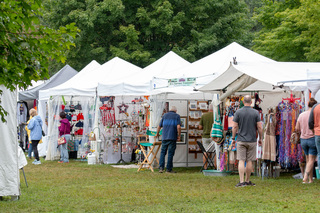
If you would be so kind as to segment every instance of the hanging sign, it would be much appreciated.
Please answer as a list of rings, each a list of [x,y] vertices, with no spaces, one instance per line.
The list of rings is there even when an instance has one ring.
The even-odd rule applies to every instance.
[[[187,86],[194,85],[196,82],[196,78],[172,78],[174,79],[169,79],[168,82],[169,87],[170,85],[179,86]]]

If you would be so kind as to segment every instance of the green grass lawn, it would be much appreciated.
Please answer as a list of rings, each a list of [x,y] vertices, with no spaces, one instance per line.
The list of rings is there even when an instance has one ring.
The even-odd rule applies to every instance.
[[[8,201],[0,201],[0,212],[132,212],[319,212],[320,180],[315,180],[314,184],[302,184],[301,180],[292,179],[292,174],[283,174],[277,179],[262,179],[258,177],[252,177],[252,181],[258,186],[235,188],[235,184],[239,181],[237,174],[226,177],[205,176],[199,172],[200,168],[174,168],[178,173],[174,174],[158,173],[158,169],[153,173],[147,169],[138,173],[136,169],[126,169],[114,168],[109,165],[89,165],[85,162],[71,160],[69,164],[59,164],[55,161],[42,161],[42,165],[33,165],[29,159],[28,164],[24,169],[26,174],[29,187],[27,188],[21,171],[21,196],[19,201],[12,202]]]

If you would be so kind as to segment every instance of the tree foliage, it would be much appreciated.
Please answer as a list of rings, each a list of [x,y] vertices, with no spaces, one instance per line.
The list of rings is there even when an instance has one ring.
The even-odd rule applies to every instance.
[[[266,5],[259,9],[255,17],[257,21],[263,25],[261,31],[257,33],[257,36],[254,41],[255,44],[253,48],[256,51],[266,56],[279,61],[319,61],[320,57],[320,24],[319,20],[320,16],[320,2],[315,0],[287,0],[285,1],[266,1]]]
[[[74,23],[70,23],[65,26],[60,25],[58,29],[53,29],[41,24],[41,14],[40,9],[42,0],[4,0],[0,2],[0,83],[12,91],[17,87],[24,88],[31,84],[31,80],[37,80],[49,77],[48,72],[48,62],[53,59],[63,62],[66,60],[65,51],[74,45],[73,40],[77,33],[77,29]],[[2,121],[5,112],[1,106],[0,111]]]
[[[45,21],[51,26],[57,28],[62,25],[74,22],[81,30],[80,36],[75,40],[76,48],[68,53],[68,63],[76,69],[81,69],[93,59],[103,63],[116,56],[120,57],[137,65],[143,67],[151,63],[171,50],[177,53],[189,61],[195,61],[235,41],[245,45],[250,44],[252,37],[250,30],[252,26],[248,8],[244,1],[234,0],[151,0],[146,1],[142,0],[54,0],[45,0]]]

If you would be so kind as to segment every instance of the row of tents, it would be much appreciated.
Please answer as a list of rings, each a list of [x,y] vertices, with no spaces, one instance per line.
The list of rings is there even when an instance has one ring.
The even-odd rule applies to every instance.
[[[31,99],[48,100],[51,96],[62,95],[87,96],[122,95],[156,94],[163,93],[192,93],[196,90],[204,92],[210,92],[219,93],[238,80],[243,76],[247,76],[253,79],[251,84],[250,82],[238,89],[245,91],[273,91],[285,82],[295,82],[284,84],[291,87],[290,89],[302,91],[308,89],[316,92],[318,88],[316,82],[296,82],[298,81],[311,79],[315,80],[320,79],[320,63],[278,62],[258,54],[234,42],[226,47],[212,54],[193,63],[190,63],[171,51],[155,62],[143,69],[132,64],[117,57],[101,65],[94,60],[85,67],[78,73],[71,67],[67,64],[64,68],[45,83],[31,90],[19,93],[19,100],[27,100]],[[188,78],[195,78],[194,83],[184,87],[177,87],[177,84],[172,85],[168,84],[171,79],[186,79]]]
[[[79,72],[67,65],[43,84],[28,91],[19,92],[19,100],[29,100],[37,99],[39,105],[38,110],[41,117],[45,117],[46,103],[54,96],[82,96],[87,97],[108,96],[151,95],[166,94],[172,98],[191,97],[208,93],[220,94],[220,101],[238,91],[252,91],[275,92],[286,90],[291,90],[307,92],[311,90],[315,96],[320,87],[320,63],[305,63],[277,62],[247,49],[236,43],[232,43],[224,48],[193,63],[188,62],[173,52],[168,53],[158,60],[143,69],[117,57],[101,65],[94,60]],[[0,196],[13,195],[20,195],[19,186],[19,179],[17,150],[16,115],[11,109],[16,109],[15,94],[1,87],[4,92],[1,97],[3,107],[10,113],[6,116],[7,124],[0,123],[1,128],[0,153],[1,162],[0,167]]]

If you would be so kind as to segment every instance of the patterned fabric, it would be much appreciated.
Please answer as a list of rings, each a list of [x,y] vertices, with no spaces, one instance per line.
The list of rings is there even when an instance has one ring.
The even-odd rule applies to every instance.
[[[277,119],[276,126],[276,133],[274,134],[279,135],[280,135],[281,120],[281,113],[279,112],[277,113],[276,114],[276,121]]]
[[[279,162],[283,168],[291,168],[297,166],[299,162],[303,157],[303,151],[300,145],[290,143],[290,141],[291,135],[294,130],[297,117],[299,115],[300,109],[300,105],[297,103],[291,104],[293,103],[286,103],[282,102],[278,104],[281,115],[280,139],[279,144],[280,142],[279,151]]]

